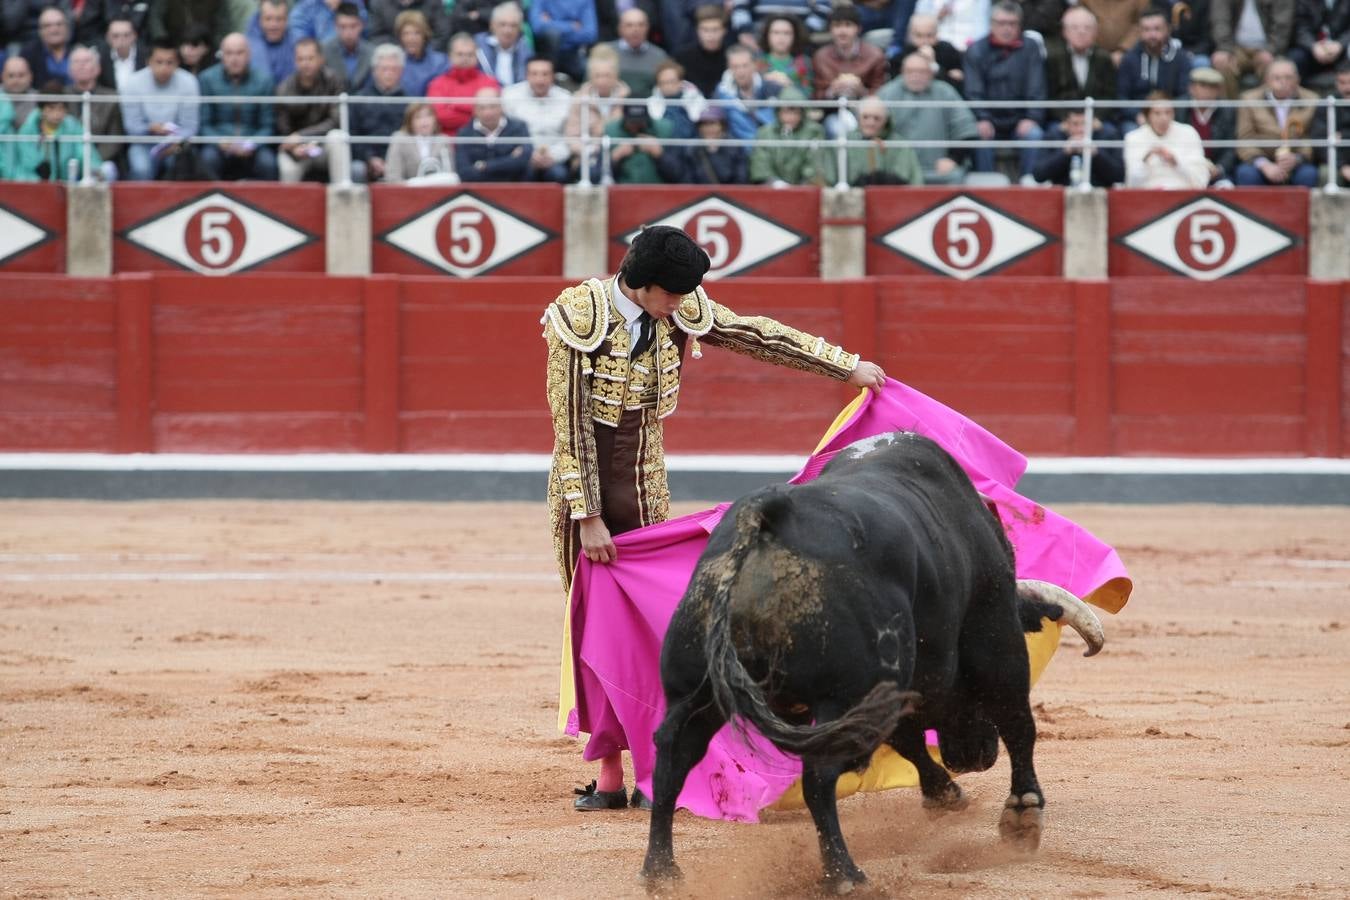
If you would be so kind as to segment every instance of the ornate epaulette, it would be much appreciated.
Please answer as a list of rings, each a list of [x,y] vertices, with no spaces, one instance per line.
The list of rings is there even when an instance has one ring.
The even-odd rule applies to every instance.
[[[693,337],[700,337],[706,335],[714,325],[713,304],[701,286],[684,296],[673,318],[680,329]]]
[[[598,279],[593,278],[565,290],[549,305],[541,322],[551,325],[561,340],[572,348],[588,353],[595,350],[605,338],[608,326],[610,305],[604,284]]]

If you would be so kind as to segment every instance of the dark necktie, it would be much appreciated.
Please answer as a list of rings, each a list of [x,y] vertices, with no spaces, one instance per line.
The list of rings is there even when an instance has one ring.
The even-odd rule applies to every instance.
[[[640,332],[630,354],[630,358],[635,358],[647,350],[651,345],[654,339],[655,324],[653,319],[649,313],[643,312],[639,318]]]

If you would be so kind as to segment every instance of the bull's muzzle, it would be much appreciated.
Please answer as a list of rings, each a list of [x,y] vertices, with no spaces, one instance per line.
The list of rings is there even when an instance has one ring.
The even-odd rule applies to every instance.
[[[1104,630],[1098,617],[1085,602],[1065,589],[1047,582],[1027,579],[1017,581],[1018,597],[1030,601],[1037,601],[1059,605],[1065,611],[1058,624],[1071,626],[1082,638],[1089,647],[1083,656],[1093,656],[1104,647]]]

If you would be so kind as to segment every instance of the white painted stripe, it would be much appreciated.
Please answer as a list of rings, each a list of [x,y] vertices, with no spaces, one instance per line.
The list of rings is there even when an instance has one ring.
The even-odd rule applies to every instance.
[[[132,472],[141,471],[292,472],[476,472],[541,473],[549,471],[549,454],[125,454],[23,453],[0,455],[0,471],[47,470]],[[1042,457],[1029,459],[1028,473],[1042,474],[1350,474],[1350,459],[1312,458],[1174,458]],[[778,473],[799,471],[806,457],[795,455],[674,454],[666,457],[669,470],[683,472],[718,472]]]
[[[42,572],[0,573],[0,583],[143,582],[308,582],[312,583],[395,582],[399,583],[528,582],[557,581],[557,573],[440,572],[274,572],[223,571],[219,572],[86,572],[66,573]]]

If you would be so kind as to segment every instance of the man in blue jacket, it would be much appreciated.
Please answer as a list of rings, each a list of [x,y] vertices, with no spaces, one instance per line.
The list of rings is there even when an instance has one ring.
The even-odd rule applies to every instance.
[[[276,153],[274,146],[256,143],[258,138],[274,136],[274,117],[272,104],[264,103],[203,103],[200,114],[200,127],[202,136],[219,138],[218,143],[200,145],[198,154],[209,180],[249,178],[274,181],[277,177]],[[271,96],[275,86],[265,73],[251,66],[248,40],[240,33],[226,35],[221,43],[219,63],[203,71],[198,80],[202,97],[240,97]]]
[[[566,73],[579,84],[585,80],[585,50],[599,39],[596,6],[593,0],[534,0],[530,5],[530,23],[539,53],[552,58],[558,70]]]
[[[500,88],[484,87],[475,94],[474,118],[457,133],[461,140],[456,142],[456,170],[462,182],[502,182],[525,181],[529,163],[533,150],[530,141],[497,142],[503,138],[530,138],[525,124],[507,118],[502,111]],[[466,139],[487,139],[486,143],[469,143]]]
[[[1139,41],[1122,58],[1117,74],[1117,96],[1122,100],[1143,100],[1154,90],[1164,91],[1176,99],[1187,99],[1193,61],[1190,53],[1177,42],[1172,40],[1169,17],[1163,10],[1154,8],[1143,13],[1139,20]],[[1122,135],[1134,130],[1144,123],[1143,113],[1138,107],[1115,110],[1119,117],[1119,128]]]
[[[1046,112],[1040,105],[1046,98],[1046,83],[1043,59],[1038,44],[1023,38],[1021,6],[1009,0],[1000,0],[992,9],[989,34],[971,45],[966,55],[964,66],[966,93],[976,117],[979,136],[982,140],[1013,140],[1038,141],[1042,139]],[[994,149],[981,147],[974,150],[974,169],[983,172],[993,171],[995,162]],[[1020,150],[1020,170],[1024,181],[1028,181],[1038,152],[1033,146]],[[980,102],[985,101],[1027,101],[1027,107],[981,107]]]

